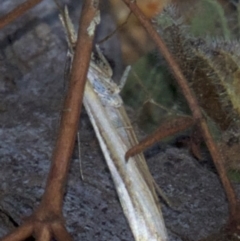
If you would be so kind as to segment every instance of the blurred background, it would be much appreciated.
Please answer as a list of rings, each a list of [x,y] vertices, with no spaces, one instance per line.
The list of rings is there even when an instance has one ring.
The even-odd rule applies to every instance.
[[[161,1],[153,0],[138,0],[137,4],[151,21],[166,43],[181,68],[197,98],[199,103],[208,122],[213,135],[221,149],[227,161],[226,166],[231,169],[238,170],[240,166],[240,158],[238,152],[240,140],[239,135],[240,93],[240,74],[239,70],[240,58],[239,46],[240,22],[240,5],[238,1],[220,0],[186,0],[182,1],[170,0]],[[121,48],[121,53],[118,53],[116,62],[110,55],[110,63],[120,62],[121,68],[115,69],[121,73],[126,65],[132,65],[132,70],[122,93],[125,104],[133,109],[133,120],[144,133],[152,133],[163,122],[179,115],[190,114],[188,107],[165,61],[134,16],[120,0],[109,0],[109,13],[116,22],[116,31],[112,31],[106,42],[117,36],[117,41]],[[114,79],[119,79],[121,74],[117,73]],[[235,170],[231,175],[238,179]],[[106,10],[106,5],[101,7]],[[188,131],[186,135],[192,135]]]

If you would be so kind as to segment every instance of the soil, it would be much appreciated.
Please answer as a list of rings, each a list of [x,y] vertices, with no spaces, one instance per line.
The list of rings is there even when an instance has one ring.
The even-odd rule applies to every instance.
[[[29,216],[38,205],[44,191],[45,183],[50,164],[51,154],[54,147],[66,85],[64,78],[64,67],[67,61],[67,46],[62,28],[58,19],[58,12],[52,0],[43,2],[17,20],[0,31],[0,164],[0,237],[6,234],[23,222],[25,216]],[[220,229],[226,222],[228,215],[227,203],[223,188],[207,154],[201,163],[192,157],[187,149],[179,148],[169,144],[157,144],[145,153],[151,171],[156,181],[173,203],[175,208],[170,208],[162,202],[162,209],[169,235],[169,240],[198,240]],[[75,240],[97,240],[132,241],[133,237],[121,209],[112,180],[86,112],[83,110],[79,123],[81,147],[80,161],[77,146],[77,142],[71,165],[64,203],[64,214],[68,230]],[[70,14],[76,24],[79,16],[80,3],[69,3]],[[3,0],[1,4],[0,15],[4,14],[14,7],[15,1]],[[80,172],[80,162],[83,175],[83,181]]]

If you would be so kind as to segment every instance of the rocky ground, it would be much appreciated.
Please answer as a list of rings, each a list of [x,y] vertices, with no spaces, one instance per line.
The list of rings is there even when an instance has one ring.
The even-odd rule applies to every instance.
[[[64,83],[64,67],[66,63],[66,55],[67,47],[64,34],[58,19],[58,12],[53,2],[45,0],[32,10],[16,21],[0,31],[0,164],[0,237],[22,223],[24,217],[30,215],[33,209],[37,207],[44,190],[45,182],[49,168],[52,149],[55,141],[66,83]],[[162,203],[162,209],[169,235],[169,240],[198,240],[221,228],[227,220],[227,201],[217,175],[211,166],[208,154],[202,163],[197,162],[185,149],[179,149],[173,145],[161,144],[150,149],[146,154],[150,170],[159,185],[177,208],[174,210]],[[75,240],[112,240],[116,241],[133,240],[133,236],[123,215],[110,175],[87,115],[83,110],[80,121],[81,151],[81,161],[84,180],[81,179],[77,148],[73,156],[64,203],[64,214],[66,218],[67,228]],[[0,14],[2,15],[13,7],[14,1],[4,0],[1,6]],[[74,6],[70,3],[70,13],[77,23],[80,5]]]

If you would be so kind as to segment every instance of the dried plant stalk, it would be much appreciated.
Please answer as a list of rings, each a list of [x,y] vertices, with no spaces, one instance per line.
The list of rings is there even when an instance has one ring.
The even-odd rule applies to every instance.
[[[113,179],[124,213],[127,218],[136,241],[149,240],[160,240],[164,241],[167,240],[167,235],[161,211],[156,194],[154,186],[154,181],[149,171],[144,158],[142,154],[138,155],[133,158],[130,158],[128,162],[125,161],[125,154],[129,147],[137,144],[137,140],[126,113],[124,107],[117,108],[110,106],[103,106],[101,100],[93,89],[92,85],[88,82],[85,89],[84,104],[92,123]]]
[[[64,104],[64,108],[59,129],[58,137],[52,157],[52,161],[45,190],[40,204],[37,210],[27,219],[25,223],[12,232],[1,239],[3,241],[10,241],[25,240],[32,235],[38,240],[49,241],[53,236],[56,240],[73,241],[65,226],[64,220],[62,212],[63,199],[69,166],[73,150],[82,103],[82,99],[91,52],[94,33],[90,36],[88,30],[94,20],[95,15],[98,10],[98,5],[96,1],[94,3],[90,0],[86,0],[84,4],[79,24],[80,24],[76,48],[76,52],[73,63],[71,78],[69,85],[69,89]]]
[[[88,73],[88,80],[85,87],[84,98],[84,104],[98,139],[103,153],[112,176],[118,195],[125,215],[128,221],[136,241],[145,240],[167,240],[166,230],[158,200],[155,190],[154,181],[149,171],[145,160],[142,154],[130,159],[127,163],[125,159],[125,153],[130,147],[138,143],[133,129],[125,111],[122,100],[119,94],[120,88],[112,80],[112,69],[97,45],[97,51],[98,55],[92,57]],[[65,13],[61,11],[61,20],[67,35],[70,52],[74,50],[74,41],[69,41],[75,39],[73,26],[69,17],[67,9],[65,9]],[[100,21],[100,15],[96,15],[95,22]]]
[[[27,1],[21,4],[10,12],[4,16],[0,18],[0,29],[4,27],[22,15],[27,11],[29,10],[36,5],[42,1],[43,0],[27,0]]]

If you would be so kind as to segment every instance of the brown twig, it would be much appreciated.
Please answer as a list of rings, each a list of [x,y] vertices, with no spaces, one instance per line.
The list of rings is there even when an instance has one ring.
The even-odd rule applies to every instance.
[[[140,153],[153,144],[171,135],[173,135],[181,131],[185,130],[194,124],[194,122],[193,118],[186,116],[180,116],[178,117],[177,117],[172,120],[164,122],[156,131],[148,136],[144,139],[137,145],[136,145],[127,151],[125,155],[126,161],[130,157]]]
[[[210,152],[219,175],[226,193],[229,203],[230,217],[235,215],[237,208],[238,203],[235,192],[227,176],[226,171],[223,164],[224,163],[223,158],[218,149],[210,133],[206,122],[202,115],[201,110],[194,95],[189,87],[188,83],[181,70],[173,57],[169,51],[166,45],[160,36],[154,28],[151,23],[147,18],[141,11],[133,0],[122,0],[130,9],[137,18],[142,25],[153,40],[164,57],[173,73],[173,74],[185,97],[192,112],[194,118],[197,123],[199,123],[203,137]]]
[[[97,1],[85,0],[81,16],[75,55],[73,60],[72,71],[69,85],[69,89],[65,101],[56,146],[53,153],[51,168],[49,173],[45,191],[40,205],[33,215],[29,218],[27,222],[21,226],[16,230],[3,238],[2,241],[23,240],[31,235],[35,236],[37,240],[50,240],[52,236],[59,240],[71,240],[71,238],[64,226],[64,220],[62,214],[63,197],[71,158],[75,140],[82,103],[84,89],[91,53],[94,34],[89,34],[88,28],[96,15],[98,6]]]
[[[114,30],[105,37],[97,42],[98,46],[99,45],[108,40],[112,37],[119,31],[127,24],[129,19],[131,15],[131,12],[130,12],[127,17],[125,21],[114,29]]]
[[[27,0],[27,1],[21,4],[14,9],[10,12],[4,16],[0,18],[0,29],[1,29],[16,19],[22,15],[27,11],[32,8],[36,5],[42,1],[43,0]]]

